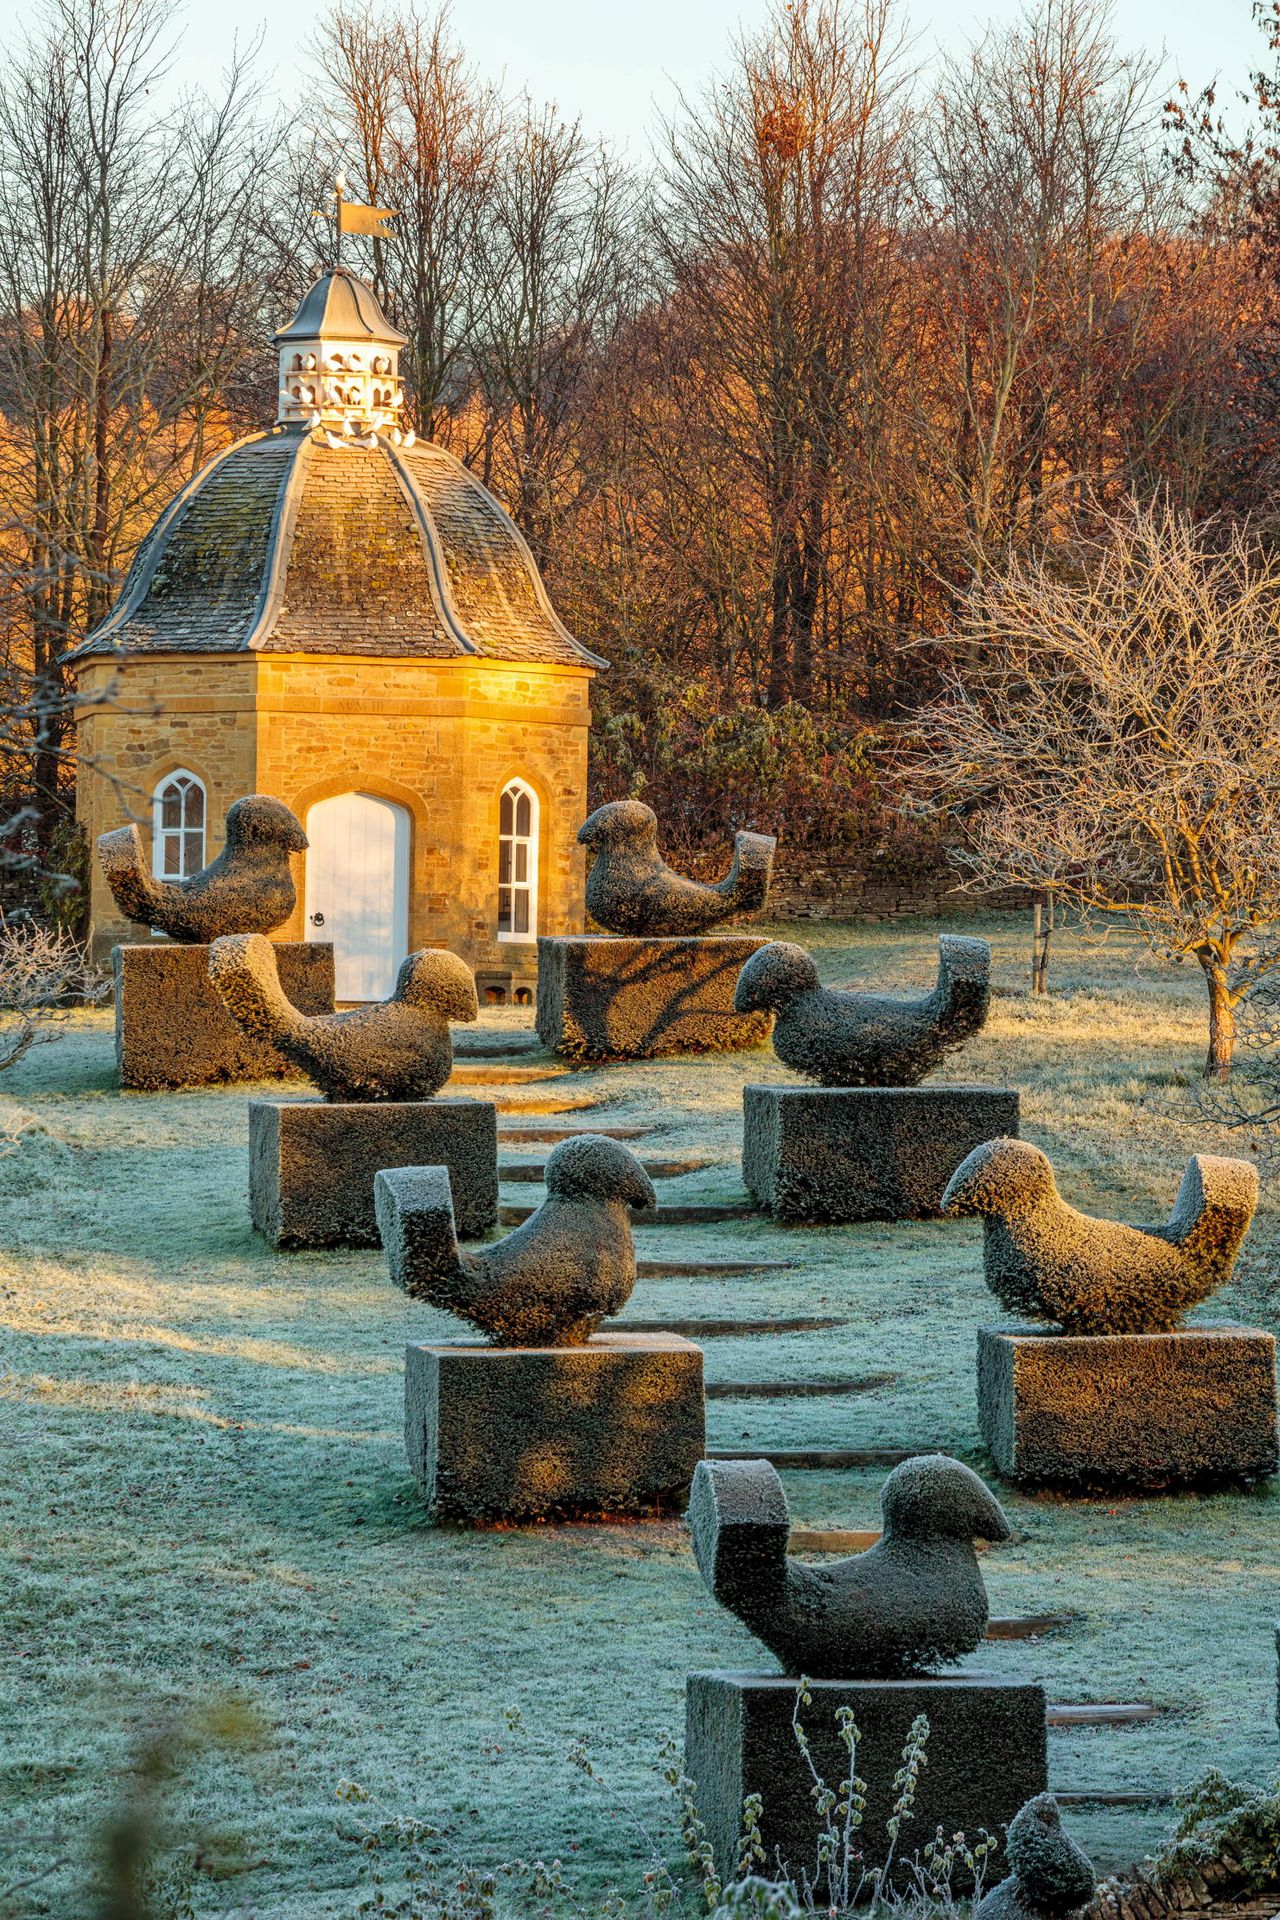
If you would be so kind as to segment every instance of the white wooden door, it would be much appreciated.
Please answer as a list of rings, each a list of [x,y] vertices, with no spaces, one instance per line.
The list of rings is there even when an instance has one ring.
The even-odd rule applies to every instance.
[[[409,877],[409,818],[404,808],[367,794],[352,791],[321,801],[309,810],[305,825],[310,846],[306,858],[305,908],[307,937],[334,942],[335,991],[338,1001],[359,1002],[382,1000],[392,992],[399,967],[407,952]]]

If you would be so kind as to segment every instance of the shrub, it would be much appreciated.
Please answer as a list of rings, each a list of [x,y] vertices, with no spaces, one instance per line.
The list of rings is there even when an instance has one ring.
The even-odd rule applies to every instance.
[[[718,711],[704,686],[667,683],[654,679],[635,693],[635,706],[614,710],[603,692],[597,695],[592,749],[591,804],[627,797],[643,798],[657,812],[663,850],[680,854],[692,873],[702,878],[698,854],[708,855],[707,876],[734,829],[749,828],[778,835],[781,864],[800,864],[801,855],[878,872],[899,881],[937,873],[946,866],[945,826],[905,818],[880,769],[878,731],[857,723],[818,715],[799,703]]]
[[[106,975],[92,965],[79,941],[66,929],[16,915],[8,920],[0,918],[0,1071],[14,1064],[38,1039],[54,1038],[56,1023],[78,1004],[95,1004],[105,997],[111,985]]]

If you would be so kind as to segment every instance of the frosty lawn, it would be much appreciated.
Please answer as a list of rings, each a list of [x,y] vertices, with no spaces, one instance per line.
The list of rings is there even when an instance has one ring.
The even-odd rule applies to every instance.
[[[0,1121],[18,1143],[0,1165],[3,1325],[3,1813],[8,1852],[0,1883],[53,1859],[66,1863],[27,1897],[34,1912],[80,1916],[88,1836],[119,1793],[118,1774],[147,1728],[192,1702],[238,1694],[255,1705],[272,1735],[257,1755],[202,1760],[176,1797],[206,1835],[199,1912],[298,1920],[350,1913],[363,1867],[335,1789],[353,1777],[385,1808],[445,1818],[473,1860],[560,1855],[588,1885],[631,1873],[638,1852],[623,1814],[563,1761],[572,1740],[587,1738],[613,1786],[651,1826],[666,1817],[657,1742],[681,1730],[684,1673],[695,1666],[756,1666],[760,1650],[706,1596],[679,1524],[452,1534],[425,1528],[400,1436],[404,1341],[460,1336],[457,1323],[393,1291],[377,1253],[275,1255],[247,1222],[246,1090],[119,1096],[108,1015],[88,1015],[5,1077]],[[1273,1618],[1280,1609],[1280,1540],[1270,1491],[1073,1503],[996,1488],[1020,1535],[983,1562],[994,1613],[1079,1611],[1079,1622],[1037,1643],[993,1643],[967,1664],[1044,1678],[1052,1701],[1155,1701],[1162,1717],[1135,1727],[1050,1730],[1051,1784],[1063,1790],[1171,1788],[1213,1765],[1260,1780],[1276,1772]],[[837,1316],[830,1331],[705,1341],[708,1382],[891,1376],[891,1384],[843,1397],[709,1401],[709,1445],[941,1446],[989,1472],[976,1430],[975,1330],[1001,1313],[982,1285],[977,1223],[789,1229],[754,1220],[638,1232],[641,1258],[787,1259],[778,1274],[639,1282],[624,1319]],[[1204,1053],[1200,974],[1158,969],[1125,939],[1062,941],[1047,1002],[1026,995],[1026,924],[1003,919],[980,927],[995,943],[994,1017],[943,1076],[1020,1086],[1024,1134],[1047,1148],[1071,1202],[1118,1217],[1162,1219],[1191,1150],[1248,1152],[1249,1141],[1199,1122],[1188,1095]],[[490,1090],[545,1127],[550,1107],[592,1100],[588,1123],[650,1126],[641,1155],[705,1154],[715,1165],[661,1184],[661,1200],[737,1199],[742,1083],[784,1076],[769,1053],[598,1068]],[[937,922],[806,930],[826,981],[923,987],[935,974]],[[1262,1206],[1233,1283],[1201,1312],[1275,1328],[1276,1184],[1264,1176]],[[788,1473],[787,1496],[800,1527],[873,1526],[882,1471]],[[1137,1858],[1169,1822],[1159,1810],[1072,1810],[1071,1829],[1108,1868]],[[529,1733],[513,1748],[503,1718],[519,1704]],[[544,1155],[544,1145],[503,1147],[511,1160]],[[485,1012],[495,1032],[530,1015]],[[527,1202],[538,1190],[512,1184],[502,1198]]]

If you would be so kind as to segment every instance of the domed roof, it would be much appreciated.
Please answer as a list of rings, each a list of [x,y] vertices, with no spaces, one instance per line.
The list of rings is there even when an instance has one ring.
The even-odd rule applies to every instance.
[[[398,346],[407,344],[408,337],[390,325],[373,290],[355,274],[343,267],[335,267],[321,276],[303,297],[292,322],[271,337],[274,344],[320,338],[338,338],[350,341],[360,340]]]
[[[210,461],[162,515],[137,553],[117,604],[78,650],[78,656],[257,652],[436,658],[473,657],[591,667],[607,664],[571,636],[553,611],[526,542],[499,503],[456,458],[433,444],[395,445],[388,437],[349,445],[299,425],[281,425],[240,441]],[[347,300],[355,276],[333,272],[306,296]]]

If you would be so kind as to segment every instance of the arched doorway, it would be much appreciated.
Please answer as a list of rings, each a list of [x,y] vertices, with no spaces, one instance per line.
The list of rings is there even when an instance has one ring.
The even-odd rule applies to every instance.
[[[381,1000],[392,992],[399,966],[407,953],[410,870],[410,820],[404,808],[367,793],[349,792],[317,802],[307,813],[305,825],[310,847],[306,859],[305,913],[307,938],[334,942],[336,999],[348,1002]]]

